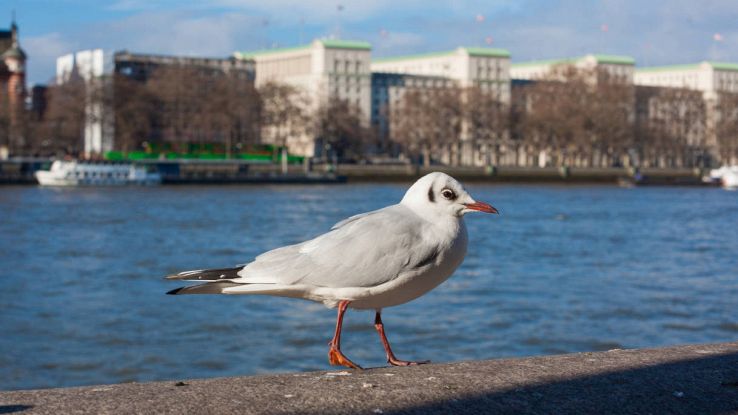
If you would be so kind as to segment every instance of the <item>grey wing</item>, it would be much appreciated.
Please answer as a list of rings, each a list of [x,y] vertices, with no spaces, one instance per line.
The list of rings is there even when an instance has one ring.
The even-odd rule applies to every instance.
[[[423,238],[422,219],[400,204],[361,216],[349,218],[329,232],[307,242],[276,249],[259,256],[237,274],[241,277],[232,281],[244,283],[304,284],[323,287],[372,287],[391,280],[413,267],[422,265],[437,252],[437,246]]]
[[[376,213],[382,211],[380,210],[378,211],[367,212],[351,216],[351,217],[347,218],[336,223],[331,229],[332,230],[338,229],[339,228],[347,224],[355,221],[359,219]]]

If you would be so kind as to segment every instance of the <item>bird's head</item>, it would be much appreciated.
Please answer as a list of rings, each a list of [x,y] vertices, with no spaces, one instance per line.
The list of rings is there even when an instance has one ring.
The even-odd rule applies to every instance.
[[[433,172],[422,177],[409,188],[402,200],[401,204],[408,206],[417,212],[439,215],[448,215],[460,217],[467,213],[475,211],[498,214],[497,209],[484,202],[478,202],[470,196],[459,182],[447,174],[439,172]]]

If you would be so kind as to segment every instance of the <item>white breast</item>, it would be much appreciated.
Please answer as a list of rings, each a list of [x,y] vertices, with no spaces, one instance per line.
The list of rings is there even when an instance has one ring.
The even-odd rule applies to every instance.
[[[462,262],[466,254],[468,241],[467,232],[463,219],[461,219],[454,237],[446,244],[440,247],[438,256],[434,262],[425,266],[404,273],[392,280],[378,286],[359,290],[351,289],[351,292],[340,293],[344,298],[352,300],[350,307],[358,309],[380,309],[405,303],[421,296],[442,283],[449,278]],[[325,301],[327,305],[332,305],[333,301]]]

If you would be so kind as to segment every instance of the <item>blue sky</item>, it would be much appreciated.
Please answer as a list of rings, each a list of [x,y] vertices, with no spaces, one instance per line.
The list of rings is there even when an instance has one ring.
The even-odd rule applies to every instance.
[[[410,0],[229,0],[195,1],[115,0],[106,2],[87,0],[4,0],[0,4],[0,28],[8,28],[14,8],[23,46],[29,56],[28,83],[43,83],[54,76],[56,57],[79,49],[98,48],[146,53],[176,54],[196,56],[227,56],[236,50],[250,50],[306,43],[314,38],[329,36],[370,41],[376,57],[450,49],[459,46],[491,46],[509,49],[513,62],[582,55],[590,52],[628,55],[636,58],[639,66],[696,62],[703,60],[738,62],[738,1],[734,0],[618,0],[552,0],[544,1],[522,0],[473,1],[469,0],[432,1]]]

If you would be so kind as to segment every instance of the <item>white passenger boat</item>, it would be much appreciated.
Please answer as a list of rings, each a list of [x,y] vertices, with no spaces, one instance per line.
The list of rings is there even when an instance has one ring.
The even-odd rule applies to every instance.
[[[738,189],[738,164],[733,166],[724,166],[718,169],[714,169],[710,171],[709,180],[714,182],[716,181],[721,183],[724,188],[729,189]]]
[[[74,161],[55,160],[51,165],[50,170],[40,170],[34,173],[40,185],[45,186],[108,186],[131,185],[155,185],[161,183],[161,177],[158,173],[148,172],[144,166],[138,166],[131,163]]]

